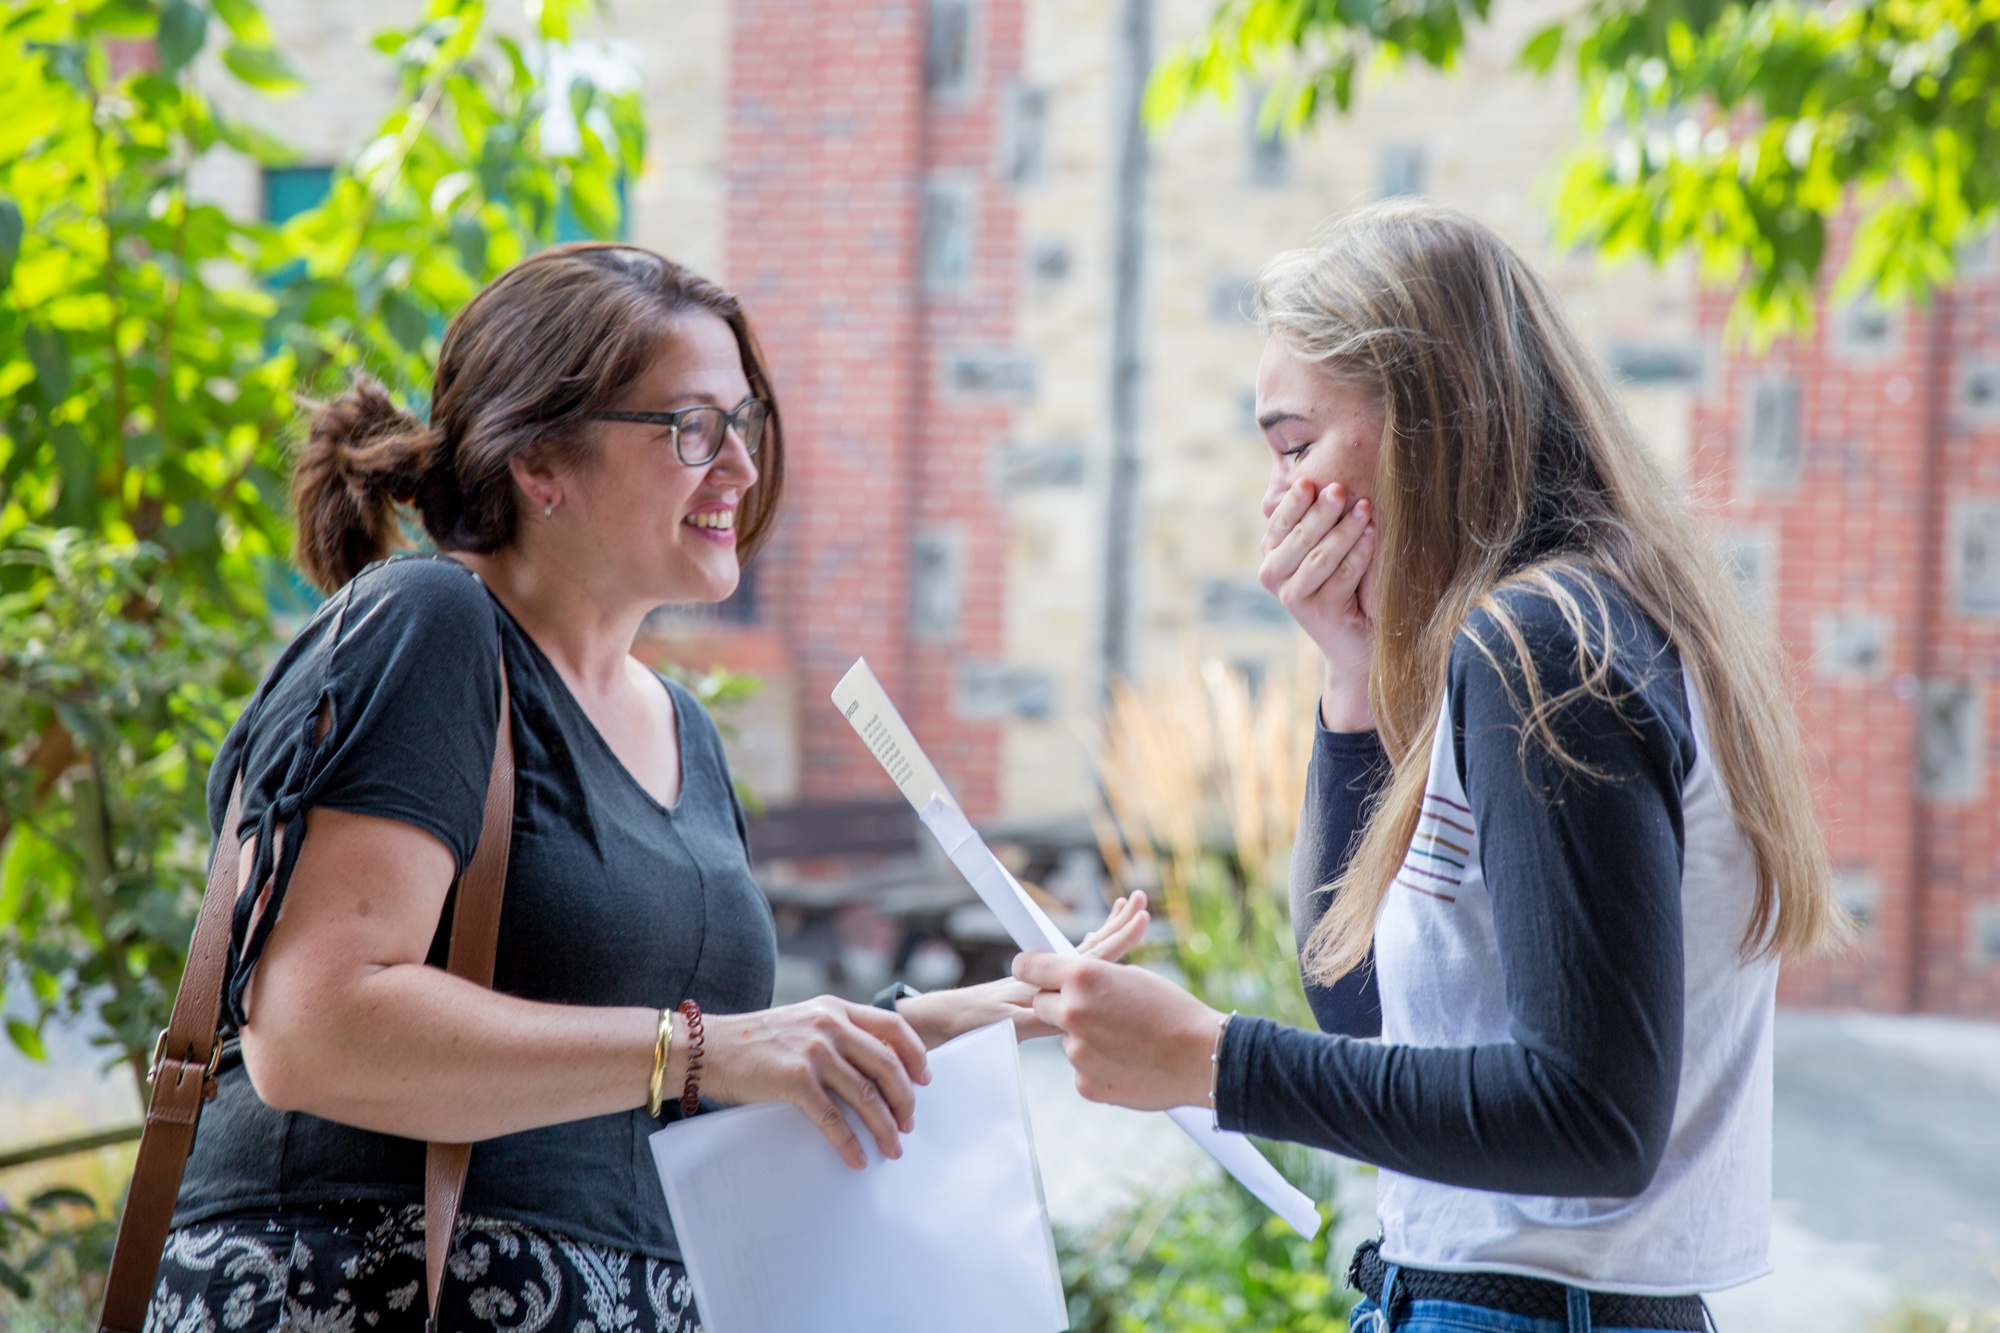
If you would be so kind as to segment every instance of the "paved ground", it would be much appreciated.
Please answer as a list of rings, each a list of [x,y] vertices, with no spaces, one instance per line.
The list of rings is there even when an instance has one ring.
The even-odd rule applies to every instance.
[[[1904,1296],[1965,1305],[2000,1302],[2000,1026],[1940,1019],[1781,1014],[1776,1051],[1773,1275],[1712,1300],[1723,1333],[1865,1333],[1872,1316]],[[1166,1119],[1088,1104],[1078,1096],[1057,1043],[1043,1040],[1024,1048],[1022,1063],[1051,1216],[1070,1225],[1088,1225],[1133,1192],[1209,1170],[1206,1160]],[[94,1076],[98,1056],[73,1036],[50,1041],[59,1067],[33,1066],[0,1043],[0,1147],[129,1119],[135,1109],[128,1083]],[[1358,1172],[1348,1197],[1347,1243],[1371,1231],[1370,1179]]]

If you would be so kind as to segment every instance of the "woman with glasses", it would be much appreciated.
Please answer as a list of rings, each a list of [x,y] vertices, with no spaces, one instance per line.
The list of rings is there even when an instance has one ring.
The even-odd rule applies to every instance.
[[[715,726],[691,694],[642,665],[630,651],[646,614],[663,603],[720,602],[769,533],[782,491],[784,436],[751,325],[732,295],[660,256],[633,246],[584,244],[547,250],[501,275],[455,318],[445,336],[426,425],[366,380],[316,412],[293,481],[299,563],[330,598],[280,657],[224,744],[208,785],[215,831],[240,774],[244,876],[233,923],[219,1091],[201,1118],[147,1328],[405,1330],[424,1324],[424,1143],[475,1143],[442,1295],[441,1329],[689,1331],[698,1319],[646,1138],[687,1104],[793,1101],[857,1169],[867,1158],[842,1108],[850,1108],[885,1155],[898,1156],[929,1046],[995,1020],[1038,1034],[1026,986],[1010,980],[871,1007],[829,997],[772,1009],[775,945]],[[514,751],[514,815],[492,990],[442,970],[453,888],[479,838],[504,696]],[[1145,927],[1143,904],[1123,904],[1092,947],[1115,958]],[[407,517],[420,521],[437,553],[385,559]]]

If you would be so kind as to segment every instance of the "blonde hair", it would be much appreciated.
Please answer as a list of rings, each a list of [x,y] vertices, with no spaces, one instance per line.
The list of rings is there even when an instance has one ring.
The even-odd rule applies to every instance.
[[[1815,821],[1797,730],[1772,636],[1755,625],[1717,551],[1677,488],[1635,436],[1606,381],[1531,268],[1488,228],[1455,211],[1421,200],[1391,200],[1339,221],[1314,248],[1278,255],[1258,279],[1255,310],[1268,334],[1334,378],[1380,392],[1386,419],[1376,485],[1378,602],[1370,680],[1371,705],[1394,770],[1302,956],[1308,977],[1324,984],[1366,959],[1379,906],[1408,848],[1418,817],[1453,641],[1474,609],[1490,615],[1526,677],[1524,747],[1531,737],[1574,766],[1549,726],[1553,714],[1581,693],[1616,701],[1607,658],[1609,608],[1592,580],[1557,576],[1592,571],[1618,584],[1675,644],[1705,707],[1709,749],[1755,863],[1757,894],[1741,945],[1744,956],[1804,956],[1843,936],[1848,920],[1831,896],[1825,849]],[[1497,589],[1527,587],[1556,604],[1577,635],[1581,684],[1557,697],[1542,689],[1519,627]]]

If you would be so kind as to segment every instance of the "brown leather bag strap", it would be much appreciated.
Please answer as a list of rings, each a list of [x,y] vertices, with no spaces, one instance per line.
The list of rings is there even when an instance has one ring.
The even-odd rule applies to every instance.
[[[219,1055],[217,1025],[229,944],[231,908],[236,895],[241,849],[238,837],[242,786],[240,775],[234,784],[209,869],[208,881],[170,1021],[156,1044],[145,1124],[107,1280],[105,1299],[98,1323],[99,1333],[141,1333],[202,1104],[214,1091],[215,1063]]]
[[[240,774],[232,788],[171,1018],[156,1047],[146,1121],[110,1267],[98,1333],[141,1333],[203,1102],[214,1095],[216,1065],[220,1052],[217,1031],[228,955],[231,912],[241,874],[240,823],[242,783]],[[511,840],[514,782],[510,694],[503,661],[495,754],[480,839],[459,885],[448,959],[450,972],[490,986]],[[428,1150],[425,1193],[429,1326],[434,1328],[438,1295],[469,1156],[469,1145],[433,1145]]]
[[[503,663],[500,702],[500,723],[481,836],[458,886],[446,968],[453,975],[491,987],[511,842],[515,782],[510,696]],[[428,1316],[425,1329],[435,1333],[447,1259],[469,1165],[470,1144],[430,1143],[427,1148],[424,1203]]]

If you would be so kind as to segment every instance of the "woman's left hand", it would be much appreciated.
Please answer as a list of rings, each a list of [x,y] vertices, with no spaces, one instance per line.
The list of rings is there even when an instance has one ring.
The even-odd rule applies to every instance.
[[[1095,959],[1024,953],[1014,960],[1014,978],[1037,989],[1032,1006],[1043,1023],[1064,1033],[1064,1050],[1076,1074],[1078,1091],[1087,1099],[1146,1111],[1208,1105],[1213,1060],[1223,1016],[1168,980],[1143,968],[1115,965]]]
[[[898,1003],[897,1012],[917,1031],[928,1051],[961,1034],[1004,1020],[1014,1022],[1018,1040],[1055,1035],[1057,1031],[1038,1018],[1033,1007],[1035,988],[1011,977],[987,983],[908,997]],[[1141,940],[1150,920],[1144,892],[1118,898],[1105,922],[1083,939],[1077,956],[1116,962]]]

